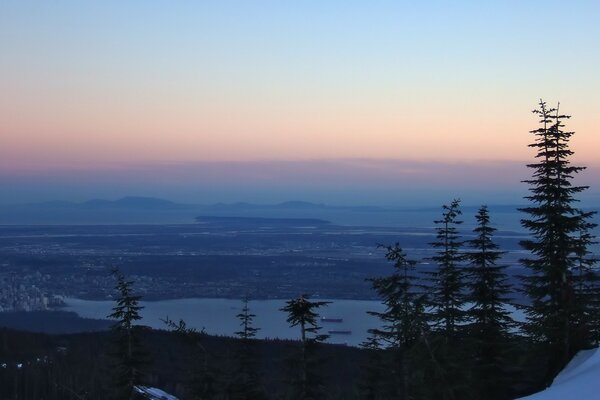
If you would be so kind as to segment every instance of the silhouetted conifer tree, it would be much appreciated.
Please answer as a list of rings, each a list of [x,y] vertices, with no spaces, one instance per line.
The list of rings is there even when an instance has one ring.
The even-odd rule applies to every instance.
[[[573,278],[574,290],[577,295],[575,298],[576,302],[575,307],[577,309],[580,320],[576,322],[577,336],[580,341],[577,346],[583,348],[591,345],[598,346],[600,343],[600,276],[595,267],[598,261],[590,250],[590,246],[597,243],[594,236],[589,232],[597,225],[593,224],[589,224],[581,230],[579,237],[580,241],[577,256],[576,265],[572,272]]]
[[[300,352],[299,357],[292,360],[293,368],[291,383],[294,388],[290,398],[301,400],[314,400],[326,398],[323,392],[323,383],[319,371],[319,361],[316,350],[319,343],[327,339],[328,335],[318,333],[321,328],[317,322],[318,315],[315,310],[330,303],[325,301],[310,301],[307,295],[304,294],[297,298],[287,301],[286,306],[280,309],[288,314],[287,321],[291,327],[299,326],[301,335],[300,348]]]
[[[237,364],[234,374],[234,381],[230,386],[230,398],[242,400],[258,400],[267,399],[266,393],[261,385],[257,357],[254,348],[253,339],[260,328],[253,327],[253,319],[257,316],[250,312],[248,296],[243,299],[243,306],[241,312],[236,316],[240,321],[241,329],[235,333],[240,340],[236,348],[235,356]]]
[[[442,219],[434,221],[439,226],[435,229],[437,233],[435,242],[429,243],[437,250],[437,254],[430,259],[437,264],[437,269],[427,273],[430,277],[429,302],[431,309],[429,315],[433,329],[449,339],[456,336],[459,324],[465,321],[465,315],[464,306],[465,302],[464,283],[464,273],[460,264],[464,258],[460,251],[462,243],[457,227],[464,222],[457,219],[462,213],[460,209],[460,200],[453,200],[450,206],[444,205]]]
[[[242,311],[235,316],[240,320],[240,324],[241,328],[240,331],[235,332],[236,336],[240,338],[243,341],[247,341],[254,338],[256,334],[260,329],[253,326],[253,321],[256,316],[250,312],[249,303],[249,299],[250,298],[246,297],[242,300],[243,304]]]
[[[454,199],[450,205],[443,205],[442,219],[434,221],[437,225],[436,232],[436,241],[430,244],[436,251],[436,255],[430,259],[437,264],[437,270],[426,272],[430,284],[428,288],[428,319],[431,325],[432,332],[428,340],[425,354],[429,356],[428,375],[425,379],[431,383],[426,389],[429,397],[443,399],[463,399],[469,391],[467,383],[469,379],[467,374],[469,369],[465,364],[466,356],[464,347],[460,337],[463,333],[466,316],[465,306],[466,300],[464,273],[462,266],[464,256],[461,252],[462,241],[457,227],[463,222],[457,219],[461,215],[460,200]]]
[[[398,243],[393,246],[385,246],[387,260],[394,262],[394,272],[391,276],[369,279],[385,306],[385,312],[369,312],[369,314],[377,316],[383,324],[382,328],[370,330],[371,334],[378,339],[392,356],[392,367],[388,375],[392,379],[386,387],[393,388],[393,393],[387,393],[386,396],[403,399],[413,398],[416,381],[414,377],[414,366],[411,359],[411,351],[413,347],[422,337],[427,328],[424,311],[425,305],[425,296],[422,288],[418,289],[415,273],[415,262],[406,258],[406,254],[402,250]]]
[[[134,387],[142,383],[142,368],[148,363],[147,354],[141,345],[139,335],[134,322],[141,320],[140,311],[144,308],[138,304],[141,297],[133,294],[133,281],[128,281],[119,270],[115,269],[113,274],[117,281],[115,288],[118,294],[113,312],[107,317],[116,321],[112,328],[115,339],[116,349],[116,371],[117,377],[116,384],[117,398],[125,400],[139,398]]]
[[[588,186],[574,186],[572,182],[574,175],[586,168],[571,165],[569,160],[573,153],[569,148],[569,141],[574,132],[563,131],[564,121],[571,116],[560,114],[559,108],[549,108],[540,99],[539,108],[533,111],[539,118],[540,127],[532,131],[536,139],[530,146],[537,151],[536,162],[528,165],[533,171],[532,179],[524,181],[530,185],[530,195],[526,197],[532,205],[521,210],[530,216],[520,222],[531,234],[532,238],[522,241],[522,246],[532,254],[520,261],[532,274],[523,277],[524,289],[530,300],[530,305],[525,308],[526,318],[525,331],[534,341],[544,345],[544,350],[548,357],[547,384],[560,371],[577,351],[589,344],[589,324],[596,319],[594,303],[596,295],[583,289],[596,279],[594,271],[589,267],[595,262],[587,256],[592,238],[588,231],[596,225],[589,222],[593,213],[583,211],[575,206],[575,195],[585,190]],[[579,269],[582,274],[573,274]]]
[[[473,382],[471,386],[475,398],[492,400],[506,398],[507,388],[508,347],[509,329],[515,325],[507,308],[511,287],[507,282],[508,278],[505,272],[506,266],[496,264],[505,252],[498,251],[498,247],[493,241],[493,233],[497,230],[491,226],[487,206],[482,206],[476,215],[477,225],[474,231],[476,238],[467,242],[473,251],[465,254],[470,263],[467,270],[469,291],[468,300],[470,307],[468,311],[469,322],[467,326],[469,336],[471,340],[473,356]]]

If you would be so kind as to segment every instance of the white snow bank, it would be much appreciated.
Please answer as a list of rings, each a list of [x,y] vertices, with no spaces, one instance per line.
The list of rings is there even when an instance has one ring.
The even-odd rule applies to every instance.
[[[520,398],[522,400],[557,400],[574,399],[581,400],[596,399],[600,398],[600,357],[600,350],[597,348],[589,350],[580,351],[571,361],[557,376],[549,387],[543,391],[537,393],[526,397]]]
[[[157,388],[148,387],[144,386],[135,386],[135,390],[149,400],[178,400],[178,398],[163,391]]]

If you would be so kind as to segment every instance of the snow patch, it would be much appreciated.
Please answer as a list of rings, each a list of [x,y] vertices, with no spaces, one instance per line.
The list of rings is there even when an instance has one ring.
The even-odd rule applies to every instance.
[[[589,350],[580,351],[562,371],[557,376],[548,388],[535,394],[515,400],[555,400],[576,399],[580,400],[597,399],[600,393],[600,381],[598,378],[600,375],[600,350],[598,348]]]
[[[157,388],[142,386],[135,386],[135,391],[140,394],[144,396],[147,400],[178,400],[178,398],[163,391]]]

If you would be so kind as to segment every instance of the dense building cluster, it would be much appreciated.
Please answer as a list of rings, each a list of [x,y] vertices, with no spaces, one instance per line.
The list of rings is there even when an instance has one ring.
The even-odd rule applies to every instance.
[[[0,275],[0,312],[9,311],[36,311],[47,310],[51,308],[61,306],[63,303],[62,296],[57,295],[47,292],[44,288],[46,284],[52,278],[48,275],[43,275],[38,271],[31,274],[20,275],[12,274],[6,274]]]

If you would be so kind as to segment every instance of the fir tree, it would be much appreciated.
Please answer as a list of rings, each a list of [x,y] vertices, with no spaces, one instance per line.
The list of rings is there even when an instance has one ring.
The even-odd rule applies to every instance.
[[[246,296],[243,300],[243,306],[241,312],[236,316],[240,321],[241,329],[234,334],[241,340],[237,343],[235,356],[237,364],[236,370],[234,372],[234,381],[230,387],[230,398],[242,400],[261,400],[267,398],[266,394],[261,386],[260,377],[258,370],[257,356],[255,352],[253,340],[260,328],[253,327],[253,321],[256,315],[251,313],[249,305],[249,300]]]
[[[430,317],[433,328],[447,338],[452,338],[456,336],[458,327],[465,319],[464,305],[465,301],[465,295],[463,291],[464,283],[464,275],[460,265],[464,258],[460,251],[462,244],[458,230],[458,226],[463,222],[457,219],[462,213],[460,209],[460,200],[454,199],[450,205],[443,205],[442,219],[434,221],[437,226],[436,231],[436,241],[429,244],[437,250],[437,254],[430,259],[437,264],[437,270],[429,272],[431,285],[429,289],[429,303],[431,307]]]
[[[593,224],[587,224],[581,231],[579,235],[580,242],[576,257],[576,265],[572,272],[573,278],[574,291],[577,295],[575,298],[576,302],[575,307],[580,320],[576,321],[576,336],[579,340],[576,347],[581,348],[587,347],[591,345],[598,346],[600,342],[600,276],[595,268],[598,259],[594,256],[590,250],[590,246],[597,243],[594,237],[589,231],[597,225]]]
[[[243,341],[247,341],[254,338],[256,334],[260,329],[253,326],[253,321],[256,316],[250,312],[249,303],[249,299],[250,298],[246,297],[242,300],[243,304],[242,311],[235,316],[240,320],[241,330],[234,333]]]
[[[473,371],[474,375],[472,388],[476,398],[492,400],[506,398],[507,382],[507,366],[509,329],[514,325],[510,312],[506,308],[511,290],[505,270],[506,266],[496,264],[505,252],[498,251],[498,247],[493,241],[493,233],[497,230],[491,226],[487,206],[482,206],[476,215],[477,225],[474,230],[475,239],[468,241],[469,246],[474,250],[465,256],[470,262],[467,272],[469,279],[468,283],[469,291],[468,299],[471,306],[468,312],[469,322],[467,326],[473,349]]]
[[[299,326],[301,335],[299,358],[292,360],[296,365],[295,372],[290,382],[295,389],[292,395],[293,399],[304,400],[315,400],[324,398],[322,379],[319,373],[319,364],[316,351],[318,343],[327,339],[328,335],[320,334],[319,331],[322,328],[318,326],[317,321],[318,316],[315,310],[330,303],[325,301],[310,301],[307,295],[304,294],[297,298],[287,301],[286,306],[280,309],[288,314],[287,321],[291,327]]]
[[[457,227],[463,222],[457,219],[461,215],[460,200],[453,200],[451,204],[443,206],[442,219],[436,221],[436,241],[430,244],[438,253],[430,259],[437,264],[437,269],[426,273],[429,277],[427,318],[431,325],[431,331],[428,336],[424,338],[424,355],[427,362],[423,367],[426,375],[424,379],[430,383],[424,387],[426,397],[452,400],[465,398],[470,391],[468,384],[469,378],[468,374],[469,368],[465,363],[466,357],[464,344],[460,339],[464,334],[463,330],[466,319],[465,305],[466,301],[464,274],[462,267],[463,255],[460,251],[462,243]]]
[[[113,275],[117,281],[115,288],[118,293],[116,304],[108,318],[117,320],[112,327],[116,345],[116,369],[117,379],[116,384],[117,398],[125,400],[134,399],[138,396],[134,387],[142,383],[142,368],[148,363],[146,353],[141,344],[138,331],[136,329],[135,322],[141,320],[140,311],[144,308],[138,304],[141,297],[133,294],[133,281],[128,281],[118,269],[113,269]]]
[[[536,162],[528,165],[533,171],[532,179],[524,181],[530,185],[530,195],[526,197],[532,205],[521,210],[529,215],[520,222],[531,234],[531,239],[522,241],[522,246],[532,254],[521,261],[531,274],[523,278],[524,289],[530,300],[530,305],[525,308],[526,318],[525,331],[534,341],[543,345],[545,354],[549,357],[546,378],[548,383],[566,364],[574,354],[588,344],[589,338],[581,332],[590,331],[586,325],[595,320],[593,304],[598,296],[584,290],[587,284],[595,280],[595,274],[590,267],[594,261],[587,256],[592,237],[589,232],[595,225],[589,221],[593,213],[583,211],[576,207],[576,195],[585,190],[588,186],[574,186],[572,182],[574,175],[586,168],[571,165],[569,160],[573,153],[569,148],[569,142],[573,132],[563,130],[564,122],[571,116],[560,114],[559,107],[549,108],[540,99],[539,108],[533,111],[539,118],[540,127],[531,131],[536,140],[528,146],[536,150]],[[573,275],[579,269],[580,273]]]
[[[393,382],[389,387],[395,388],[396,393],[388,394],[400,399],[410,399],[413,395],[414,379],[410,379],[414,371],[411,364],[410,353],[413,347],[422,337],[427,328],[424,315],[425,299],[423,289],[419,290],[415,282],[417,278],[414,274],[416,262],[408,259],[397,242],[395,246],[386,246],[386,259],[394,263],[394,273],[386,277],[370,279],[373,287],[380,297],[385,307],[385,312],[369,312],[369,314],[377,316],[383,324],[382,328],[369,330],[378,339],[392,356],[393,360],[392,372]]]

